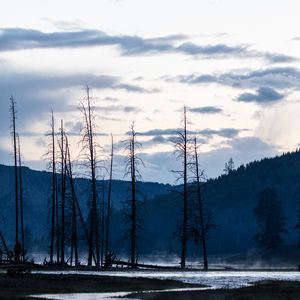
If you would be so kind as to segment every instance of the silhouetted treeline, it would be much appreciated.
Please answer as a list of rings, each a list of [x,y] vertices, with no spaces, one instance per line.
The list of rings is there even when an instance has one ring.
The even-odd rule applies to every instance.
[[[259,200],[261,191],[268,186],[276,188],[286,219],[286,227],[288,234],[282,234],[283,244],[296,244],[298,240],[298,234],[295,228],[298,220],[297,213],[298,209],[300,186],[299,187],[300,168],[294,167],[300,165],[300,152],[296,151],[278,157],[265,159],[240,167],[227,175],[223,175],[216,179],[208,180],[202,187],[202,192],[204,196],[206,209],[213,209],[214,215],[214,223],[219,225],[208,239],[208,250],[210,254],[232,253],[243,252],[258,246],[253,238],[257,233],[256,219],[253,211]],[[171,238],[181,213],[178,204],[181,198],[176,192],[168,193],[172,186],[160,184],[139,182],[140,187],[143,191],[145,200],[145,206],[140,215],[142,219],[145,232],[140,242],[140,255],[148,254],[171,253],[180,254],[180,247],[177,240]],[[25,226],[30,228],[35,247],[42,251],[48,246],[49,230],[49,223],[47,219],[48,212],[45,204],[50,191],[51,173],[34,171],[23,167],[23,187],[26,198],[30,198],[29,206],[25,213]],[[111,246],[118,254],[127,253],[129,245],[122,240],[123,234],[122,230],[124,213],[126,208],[124,202],[130,186],[130,182],[113,181],[113,186],[110,229],[114,233],[110,239]],[[13,167],[0,166],[0,175],[2,179],[0,184],[2,193],[0,196],[1,216],[5,225],[7,240],[11,245],[14,228],[13,220],[14,204],[11,200],[13,173]],[[85,179],[75,179],[76,192],[79,200],[86,199],[86,193],[89,188],[89,181]],[[200,256],[199,247],[190,242],[188,256]],[[87,206],[82,206],[84,217],[88,215]],[[106,190],[110,181],[105,181]],[[27,215],[29,210],[34,218]]]

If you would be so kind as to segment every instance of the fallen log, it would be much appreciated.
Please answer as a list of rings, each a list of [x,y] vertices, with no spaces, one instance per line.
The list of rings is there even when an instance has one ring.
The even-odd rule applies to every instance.
[[[134,266],[136,268],[156,269],[165,270],[179,270],[180,268],[181,267],[163,266],[159,265],[151,264],[135,263]],[[132,267],[132,265],[130,262],[118,260],[117,261],[113,261],[111,265],[122,266]]]

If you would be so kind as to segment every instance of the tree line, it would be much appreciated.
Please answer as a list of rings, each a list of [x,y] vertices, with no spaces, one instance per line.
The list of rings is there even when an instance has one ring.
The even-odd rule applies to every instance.
[[[86,247],[87,264],[89,267],[104,268],[110,268],[116,259],[116,254],[110,243],[112,233],[110,228],[112,189],[114,174],[114,139],[111,135],[111,149],[108,169],[103,162],[103,150],[98,143],[97,138],[98,133],[95,118],[95,111],[90,94],[90,89],[86,86],[86,98],[80,102],[80,111],[83,122],[81,133],[81,150],[77,159],[85,171],[85,175],[89,178],[88,215],[84,216],[81,205],[76,192],[74,169],[68,134],[64,127],[64,120],[60,121],[59,131],[56,130],[55,116],[51,110],[51,120],[48,149],[46,156],[49,162],[48,166],[52,174],[51,178],[50,227],[49,258],[44,262],[48,265],[77,266],[81,264],[79,257],[79,244],[83,240]],[[205,175],[200,166],[201,157],[197,137],[189,135],[186,107],[183,107],[181,129],[177,131],[171,141],[173,143],[175,156],[181,163],[180,168],[172,171],[176,176],[179,187],[174,192],[178,193],[181,199],[180,208],[180,216],[177,226],[174,230],[174,236],[179,240],[180,248],[180,265],[183,270],[186,266],[188,241],[193,241],[200,244],[199,251],[202,255],[203,261],[203,269],[208,271],[207,238],[209,232],[217,227],[206,206],[202,191],[202,185],[205,180]],[[130,188],[128,192],[128,210],[125,217],[127,228],[125,232],[128,243],[128,265],[132,268],[138,267],[139,253],[138,241],[143,228],[139,215],[140,204],[138,183],[142,180],[141,169],[145,165],[139,155],[139,151],[142,145],[138,140],[138,133],[133,122],[124,145],[126,155],[124,176],[130,181]],[[21,146],[16,123],[16,102],[12,96],[10,102],[11,121],[14,161],[15,213],[15,244],[13,250],[9,251],[1,231],[0,237],[4,245],[9,259],[17,263],[27,261],[24,228],[24,217],[23,206]],[[281,235],[285,232],[284,225],[284,217],[279,199],[273,188],[262,191],[260,199],[254,210],[258,226],[257,243],[262,247],[275,247],[282,243]],[[110,178],[107,192],[99,183],[99,173]],[[234,163],[231,158],[225,166],[224,173],[229,174],[235,171]],[[298,224],[295,229],[300,229]]]

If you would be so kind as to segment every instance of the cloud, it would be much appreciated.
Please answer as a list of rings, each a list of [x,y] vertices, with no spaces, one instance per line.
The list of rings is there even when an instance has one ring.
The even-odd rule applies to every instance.
[[[1,75],[0,88],[1,92],[0,99],[0,126],[3,126],[3,119],[8,119],[7,115],[9,104],[9,98],[12,94],[17,102],[18,111],[20,112],[20,120],[30,120],[43,118],[45,113],[48,114],[51,108],[56,112],[72,112],[77,111],[77,103],[70,102],[72,97],[71,92],[81,90],[87,84],[93,89],[117,89],[124,90],[128,92],[147,93],[152,92],[142,87],[123,83],[121,78],[112,76],[76,73],[74,74],[52,74],[42,73],[3,71]],[[133,111],[134,107],[123,107],[124,111]]]
[[[238,96],[237,100],[243,102],[255,102],[261,104],[268,104],[276,102],[283,99],[284,97],[285,96],[279,93],[275,90],[271,88],[267,87],[261,87],[254,93],[244,93]]]
[[[32,29],[14,28],[4,28],[0,30],[0,51],[43,48],[74,48],[100,46],[116,46],[120,47],[124,55],[128,55],[142,53],[163,52],[172,50],[171,41],[178,41],[186,37],[182,35],[174,35],[149,39],[144,39],[140,37],[124,35],[116,36],[109,35],[100,30],[88,29],[84,29],[73,31],[60,31],[48,33]]]
[[[225,128],[220,129],[218,130],[210,129],[206,128],[208,129],[196,130],[187,130],[188,135],[198,135],[203,136],[207,138],[211,138],[214,136],[218,136],[226,138],[233,138],[237,136],[242,131],[247,131],[247,129]],[[139,132],[137,133],[141,136],[175,136],[177,132],[181,132],[183,128],[177,128],[169,129],[171,128],[167,129],[155,129],[143,132]]]
[[[159,145],[166,144],[170,144],[170,139],[165,137],[161,135],[156,135],[158,136],[155,136],[146,141],[144,141],[141,143],[143,148],[150,148]]]
[[[237,136],[242,131],[247,131],[247,129],[226,128],[225,128],[217,130],[209,129],[204,129],[199,131],[199,134],[207,137],[211,137],[215,135],[218,136],[226,138],[233,138]]]
[[[295,58],[287,55],[261,52],[252,50],[247,46],[243,45],[239,46],[230,46],[222,44],[210,45],[199,45],[189,42],[184,42],[178,45],[175,45],[189,38],[185,35],[179,34],[153,38],[143,38],[138,36],[122,35],[109,35],[102,31],[93,29],[79,29],[71,31],[60,31],[48,33],[33,29],[15,28],[2,28],[0,31],[0,51],[8,51],[26,49],[51,48],[76,48],[102,46],[117,46],[121,51],[121,55],[145,55],[167,53],[179,53],[195,57],[202,56],[206,58],[222,58],[226,57],[251,58],[260,58],[273,63],[290,62],[297,60]]]
[[[80,121],[67,121],[66,123],[65,121],[64,127],[66,128],[67,132],[77,132],[79,133],[83,127],[84,126],[82,122]]]
[[[236,167],[243,164],[266,157],[271,157],[279,154],[275,146],[267,143],[256,137],[246,137],[242,138],[236,138],[230,141],[224,146],[208,152],[200,152],[199,161],[201,168],[205,170],[205,173],[208,178],[213,178],[219,176],[223,171],[226,162],[232,157]],[[172,172],[169,171],[181,168],[181,162],[176,159],[176,156],[173,151],[166,151],[168,152],[144,153],[140,153],[139,155],[144,161],[146,168],[141,169],[141,173],[144,181],[155,181],[167,183],[175,183],[176,178]],[[120,163],[124,162],[124,158],[120,159]]]
[[[48,124],[50,119],[49,114],[52,108],[55,114],[64,114],[66,121],[78,113],[78,102],[81,96],[78,99],[78,93],[83,96],[84,92],[83,89],[85,84],[89,84],[93,91],[99,89],[103,90],[105,89],[114,90],[118,89],[125,90],[129,92],[143,92],[148,93],[149,91],[134,85],[124,84],[120,78],[112,76],[87,74],[54,74],[27,72],[22,73],[3,70],[1,75],[0,86],[0,121],[1,135],[8,137],[10,124],[9,109],[10,104],[9,99],[12,94],[15,99],[17,104],[17,127],[20,135],[33,137],[37,134],[43,134],[45,130],[40,124]],[[107,100],[99,101],[104,106],[103,111],[105,110],[105,103],[107,104],[106,113],[100,119],[111,120],[119,122],[120,118],[109,118],[108,112],[121,111],[129,113],[136,113],[140,111],[139,108],[127,105],[123,106],[112,105]],[[69,134],[74,136],[79,135],[78,124],[74,124],[73,129],[70,123]],[[98,99],[94,98],[94,104],[96,108],[99,106]]]
[[[112,76],[104,75],[99,75],[79,73],[75,74],[54,74],[36,73],[24,72],[20,73],[14,72],[5,72],[1,75],[0,88],[11,88],[11,93],[17,88],[24,90],[28,88],[33,87],[38,90],[47,89],[45,90],[61,89],[77,87],[82,87],[88,84],[91,88],[100,89],[118,89],[125,90],[129,92],[135,92],[146,93],[151,92],[139,86],[135,85],[126,84],[121,81],[121,78]]]
[[[165,77],[165,81],[177,81],[182,83],[194,85],[209,84],[213,83],[226,86],[230,86],[234,88],[249,88],[268,87],[276,89],[286,89],[290,88],[300,90],[300,72],[298,69],[290,67],[277,67],[275,68],[270,68],[261,70],[249,71],[233,71],[229,73],[213,74],[195,74],[183,75],[172,78]]]
[[[239,46],[230,46],[223,44],[204,46],[197,45],[193,43],[185,43],[176,48],[176,51],[181,52],[188,55],[192,55],[196,56],[201,55],[207,58],[214,57],[218,57],[222,58],[230,56],[234,57],[245,58],[261,58],[272,63],[284,63],[293,62],[297,60],[296,58],[287,55],[274,53],[262,52],[252,50],[247,46],[243,45]]]
[[[47,144],[44,138],[40,137],[36,139],[34,143],[35,143],[35,145],[39,147],[44,148],[48,145]]]
[[[136,113],[141,112],[141,109],[137,107],[133,106],[114,105],[113,105],[109,106],[106,106],[96,107],[96,110],[103,111],[107,113],[116,112],[132,113]]]
[[[189,111],[193,113],[208,114],[213,114],[222,113],[223,111],[224,110],[219,107],[213,106],[207,106],[203,107],[198,107],[192,108],[188,108]]]

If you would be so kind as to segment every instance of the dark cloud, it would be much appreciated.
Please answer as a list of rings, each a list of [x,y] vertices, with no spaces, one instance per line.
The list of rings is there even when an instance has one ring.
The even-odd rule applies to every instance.
[[[120,78],[112,76],[87,74],[66,74],[28,73],[23,73],[3,71],[1,75],[0,86],[1,93],[0,96],[0,127],[7,127],[6,123],[8,119],[9,98],[12,94],[17,102],[17,107],[19,112],[20,122],[31,122],[35,119],[43,119],[53,107],[55,112],[73,112],[78,110],[77,103],[70,103],[71,98],[70,91],[81,91],[87,83],[93,89],[118,89],[125,90],[129,92],[149,93],[150,91],[136,85],[124,84]],[[123,107],[124,111],[134,111],[133,107]],[[94,103],[97,104],[97,98]]]
[[[194,85],[201,84],[207,84],[214,83],[222,85],[229,86],[236,88],[257,88],[262,86],[266,87],[265,86],[276,89],[286,89],[290,88],[295,89],[300,89],[300,72],[298,69],[290,67],[280,67],[276,68],[270,68],[262,70],[248,71],[238,71],[229,73],[213,74],[202,74],[200,75],[194,74],[179,76],[175,78],[164,78],[168,81],[173,80],[188,84]]]
[[[233,138],[237,136],[242,131],[247,131],[247,129],[226,128],[222,128],[224,129],[215,130],[211,129],[193,130],[188,130],[187,133],[191,135],[198,135],[203,136],[207,138],[211,138],[214,136],[218,136],[226,138]],[[143,132],[139,132],[138,134],[142,136],[172,136],[172,137],[176,135],[176,132],[180,132],[183,130],[180,128],[174,128],[172,129],[155,129]]]
[[[190,108],[188,109],[190,112],[204,114],[213,114],[222,113],[223,111],[220,107],[212,106],[206,106],[204,107],[200,107]]]
[[[198,133],[200,133],[199,134],[207,137],[218,136],[231,139],[232,138],[237,137],[240,132],[243,131],[247,131],[247,129],[226,128],[225,128],[217,130],[209,129],[200,130]]]
[[[120,48],[122,55],[145,55],[163,53],[180,53],[192,56],[203,56],[207,58],[223,58],[229,56],[243,58],[260,58],[274,63],[283,62],[290,62],[295,61],[295,58],[286,55],[260,52],[251,50],[246,46],[230,46],[222,44],[210,45],[203,46],[188,42],[185,42],[179,45],[174,45],[174,43],[178,43],[189,38],[181,34],[152,38],[143,38],[138,36],[120,35],[113,36],[99,30],[87,29],[80,29],[72,31],[62,31],[47,33],[32,29],[16,28],[4,28],[0,30],[0,51],[8,51],[26,49],[49,48],[72,48],[102,46],[116,46]]]
[[[82,87],[87,84],[92,88],[99,89],[121,89],[125,90],[129,92],[138,92],[145,93],[150,92],[140,86],[127,84],[122,83],[121,78],[117,77],[104,75],[82,74],[81,73],[75,74],[57,74],[33,73],[25,72],[21,73],[13,72],[3,72],[1,75],[0,88],[4,88],[9,89],[12,93],[16,88],[20,89],[25,90],[31,87],[37,90],[46,90],[61,89],[77,87]]]
[[[139,135],[144,136],[158,136],[169,135],[173,135],[177,132],[181,130],[180,128],[175,128],[171,129],[155,129],[143,132],[138,132]],[[128,134],[129,134],[129,132],[125,133]]]
[[[148,148],[153,147],[164,144],[168,144],[170,143],[170,139],[165,137],[161,135],[157,135],[150,139],[141,143],[143,147],[144,148]]]
[[[248,53],[247,48],[242,46],[232,47],[227,46],[222,44],[206,46],[200,46],[193,43],[184,43],[175,49],[177,50],[177,51],[185,54],[192,55],[216,56],[224,56],[233,55],[242,56]]]
[[[109,106],[96,107],[96,110],[103,111],[107,113],[123,112],[126,113],[136,113],[141,112],[141,109],[137,107],[133,106],[114,105],[113,105]]]
[[[234,47],[222,44],[213,45],[207,46],[200,46],[193,43],[185,43],[176,48],[177,51],[189,55],[195,55],[193,56],[201,55],[207,58],[212,57],[223,57],[234,56],[242,58],[261,58],[273,63],[284,63],[296,61],[297,59],[288,55],[272,53],[262,52],[251,50],[250,51],[249,47],[244,45],[240,46],[234,46]]]
[[[245,102],[254,102],[262,104],[268,104],[276,102],[283,99],[284,97],[285,96],[279,93],[275,90],[271,88],[267,87],[261,87],[254,93],[244,93],[240,95],[237,99],[238,101]]]
[[[0,51],[27,49],[42,48],[72,48],[81,47],[104,46],[114,45],[120,47],[124,55],[143,53],[161,52],[173,50],[170,42],[183,39],[185,37],[181,35],[164,36],[166,37],[150,39],[146,39],[136,36],[112,36],[107,34],[102,31],[89,29],[84,29],[73,31],[63,31],[47,33],[32,29],[14,28],[5,28],[0,30]]]

